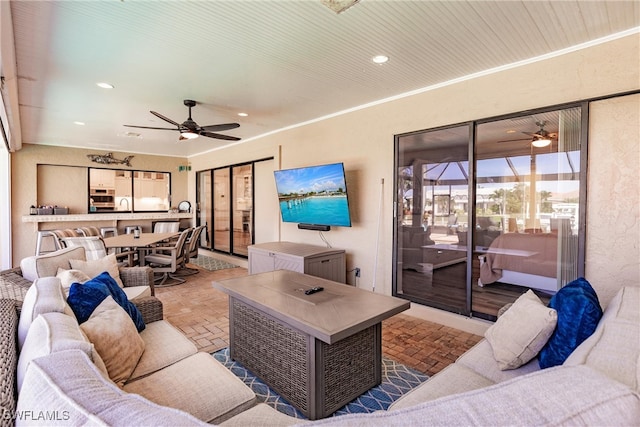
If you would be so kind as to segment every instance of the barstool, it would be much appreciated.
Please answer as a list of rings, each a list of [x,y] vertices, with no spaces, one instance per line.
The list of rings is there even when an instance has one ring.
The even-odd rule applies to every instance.
[[[53,251],[61,249],[59,242],[56,236],[49,230],[41,230],[43,231],[38,231],[37,238],[35,254],[36,256],[44,254],[52,251],[46,250],[48,251],[43,251],[43,243],[45,238],[50,238],[52,241],[54,247]]]
[[[100,229],[100,233],[103,238],[114,236],[118,235],[117,227],[101,227]]]

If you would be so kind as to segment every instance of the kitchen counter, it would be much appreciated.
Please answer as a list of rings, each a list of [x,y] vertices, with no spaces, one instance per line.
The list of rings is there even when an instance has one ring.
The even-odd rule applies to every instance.
[[[22,216],[22,222],[27,223],[57,222],[108,221],[143,220],[166,220],[189,219],[193,218],[194,213],[176,213],[160,212],[138,213],[115,213],[74,214],[62,215],[26,215]]]

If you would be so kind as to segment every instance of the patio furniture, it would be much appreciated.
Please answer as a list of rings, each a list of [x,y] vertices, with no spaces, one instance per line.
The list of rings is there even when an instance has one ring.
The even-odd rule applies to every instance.
[[[156,222],[153,226],[153,233],[157,233],[178,232],[180,223],[176,221],[167,222],[163,221],[159,221],[161,222]]]
[[[108,256],[108,251],[102,237],[98,235],[99,236],[77,237],[67,237],[62,239],[66,246],[67,247],[80,246],[85,248],[86,260],[98,260]],[[120,252],[115,255],[120,267],[133,265],[127,260],[132,253],[133,252],[128,251],[126,252]]]
[[[170,246],[158,246],[151,248],[151,252],[143,257],[145,262],[149,264],[153,269],[155,273],[163,273],[154,280],[158,282],[158,286],[163,285],[170,278],[177,282],[176,284],[185,282],[186,280],[174,274],[184,261],[185,253],[185,247],[186,239],[191,232],[190,228],[181,232],[174,245]]]
[[[250,370],[309,418],[316,419],[326,417],[365,391],[381,382],[381,338],[382,320],[408,309],[411,303],[402,299],[378,294],[306,274],[285,270],[269,272],[215,282],[214,287],[229,295],[229,332],[231,357]],[[311,293],[306,292],[315,287],[322,287],[322,291]]]
[[[206,226],[206,225],[191,228],[191,232],[186,241],[184,251],[185,253],[182,259],[182,263],[178,270],[175,274],[180,276],[185,275],[190,275],[199,273],[199,269],[190,268],[185,264],[189,263],[191,258],[197,258],[198,252],[199,242],[200,236]]]
[[[60,243],[55,234],[50,230],[42,230],[37,232],[37,238],[35,255],[42,255],[46,253],[61,249]],[[53,247],[53,251],[44,250],[45,239],[51,241]]]

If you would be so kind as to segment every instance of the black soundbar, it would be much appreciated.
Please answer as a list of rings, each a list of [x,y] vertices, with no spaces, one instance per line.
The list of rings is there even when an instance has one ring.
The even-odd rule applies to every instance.
[[[331,227],[327,225],[311,224],[299,223],[298,225],[298,229],[312,230],[319,231],[330,231]]]

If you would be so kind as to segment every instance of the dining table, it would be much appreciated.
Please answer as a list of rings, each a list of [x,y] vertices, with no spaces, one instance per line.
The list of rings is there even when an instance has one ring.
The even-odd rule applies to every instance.
[[[167,241],[179,235],[179,232],[154,233],[140,233],[136,236],[134,233],[126,234],[121,234],[103,239],[107,249],[116,249],[129,248],[129,265],[134,266],[134,253],[138,251],[138,260],[140,266],[144,266],[144,251],[153,247],[164,241]]]

